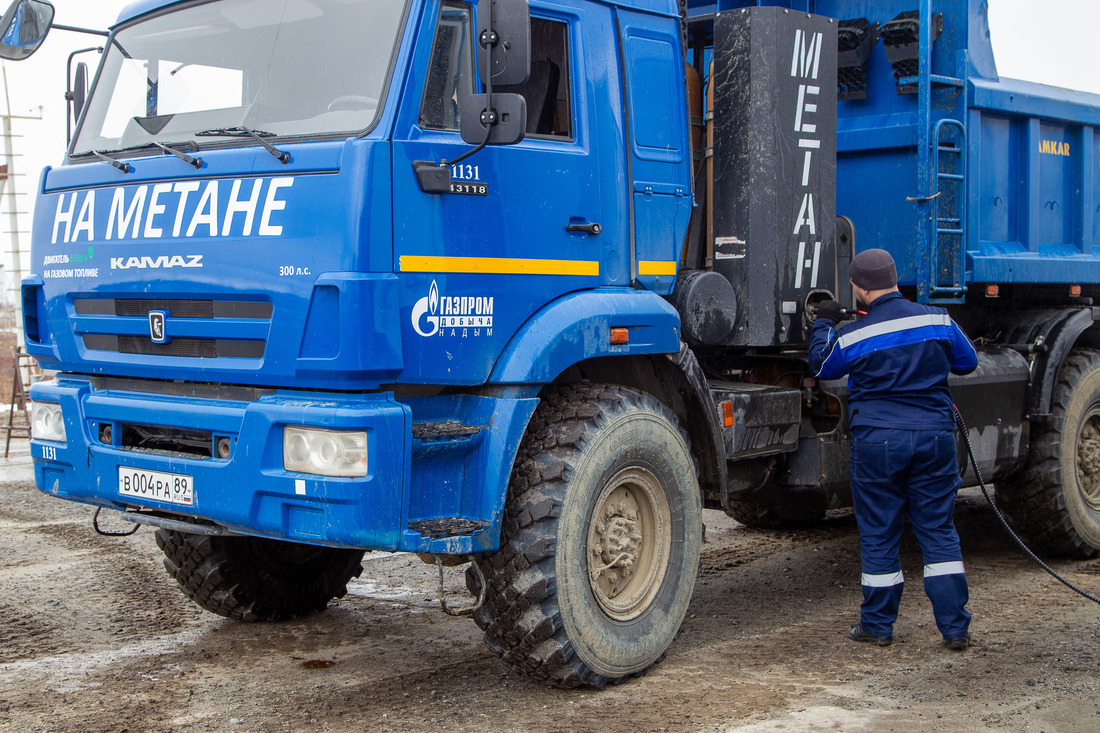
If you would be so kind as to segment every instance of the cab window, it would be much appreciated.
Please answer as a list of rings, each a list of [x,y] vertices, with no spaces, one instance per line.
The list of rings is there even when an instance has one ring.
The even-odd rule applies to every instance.
[[[527,135],[563,139],[572,139],[571,80],[568,49],[568,25],[563,22],[532,17],[531,34],[532,65],[530,78],[526,84],[516,87],[507,88],[507,91],[520,93],[527,100]]]
[[[441,8],[420,110],[419,125],[426,129],[456,131],[460,129],[460,100],[481,90],[474,87],[473,21],[471,6],[465,3],[447,2]],[[513,87],[496,87],[497,91],[521,94],[527,100],[527,136],[571,140],[573,136],[568,45],[568,25],[563,22],[532,17],[531,33],[532,67],[528,83]]]
[[[474,93],[473,39],[471,6],[467,3],[445,2],[440,11],[422,102],[419,121],[420,126],[427,129],[455,131],[460,129],[459,100]]]

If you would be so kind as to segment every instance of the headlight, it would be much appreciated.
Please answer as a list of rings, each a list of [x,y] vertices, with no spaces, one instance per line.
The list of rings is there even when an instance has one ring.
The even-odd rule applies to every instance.
[[[60,405],[55,403],[36,402],[32,404],[32,438],[39,440],[64,443],[66,439],[64,420]]]
[[[342,432],[289,426],[284,428],[283,453],[284,469],[288,471],[335,477],[363,477],[368,475],[367,448],[367,432]]]

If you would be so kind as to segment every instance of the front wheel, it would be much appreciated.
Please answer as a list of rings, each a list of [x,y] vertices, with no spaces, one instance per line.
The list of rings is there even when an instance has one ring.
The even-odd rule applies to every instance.
[[[702,528],[701,499],[692,456],[674,415],[653,397],[621,387],[582,383],[550,391],[536,411],[512,473],[500,551],[476,560],[487,582],[486,601],[474,618],[506,665],[521,673],[566,686],[588,685],[602,687],[642,673],[661,658],[677,633],[688,608],[698,568]],[[467,582],[476,592],[477,580],[471,572]]]
[[[361,573],[364,551],[316,546],[263,538],[240,536],[208,536],[157,529],[155,539],[165,556],[164,566],[186,595],[202,608],[219,615],[241,621],[279,621],[293,619],[323,610],[330,600],[345,595],[347,582]]]
[[[1049,422],[1042,426],[1034,426],[1027,467],[1022,475],[997,483],[998,502],[1015,528],[1037,547],[1058,555],[1087,558],[1100,554],[1100,350],[1078,349],[1071,352],[1060,374]]]

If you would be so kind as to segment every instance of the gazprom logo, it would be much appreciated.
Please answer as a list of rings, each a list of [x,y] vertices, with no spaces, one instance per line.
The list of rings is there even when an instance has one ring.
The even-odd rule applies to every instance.
[[[439,294],[437,282],[433,279],[427,296],[418,300],[412,311],[412,319],[414,330],[423,337],[429,337],[435,335],[440,329],[438,312],[439,308]]]
[[[433,279],[427,295],[418,300],[412,309],[411,318],[414,330],[422,337],[441,336],[453,336],[461,338],[487,336],[492,336],[494,300],[493,296],[441,296],[437,282]]]

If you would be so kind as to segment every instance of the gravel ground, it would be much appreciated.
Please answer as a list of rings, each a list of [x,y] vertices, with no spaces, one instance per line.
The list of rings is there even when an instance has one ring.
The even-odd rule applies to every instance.
[[[857,533],[853,517],[842,512],[811,528],[776,532],[754,531],[709,510],[702,571],[688,619],[666,658],[645,676],[605,691],[552,689],[510,674],[484,645],[472,621],[447,617],[438,609],[435,569],[406,554],[368,553],[364,572],[326,612],[304,620],[277,624],[240,624],[206,613],[187,601],[164,571],[150,530],[119,540],[93,534],[90,509],[47,497],[34,489],[26,450],[0,467],[0,731],[362,731],[876,731],[1100,731],[1100,608],[1070,593],[1023,557],[1003,534],[978,491],[962,492],[957,515],[971,586],[974,646],[962,654],[943,649],[919,582],[910,582],[892,647],[880,648],[848,642],[843,633],[856,616],[860,597]],[[1100,594],[1100,560],[1053,563],[1070,581]],[[921,560],[911,537],[903,544],[903,567],[909,578],[921,578]],[[463,600],[462,568],[449,568],[446,586],[452,605]]]

